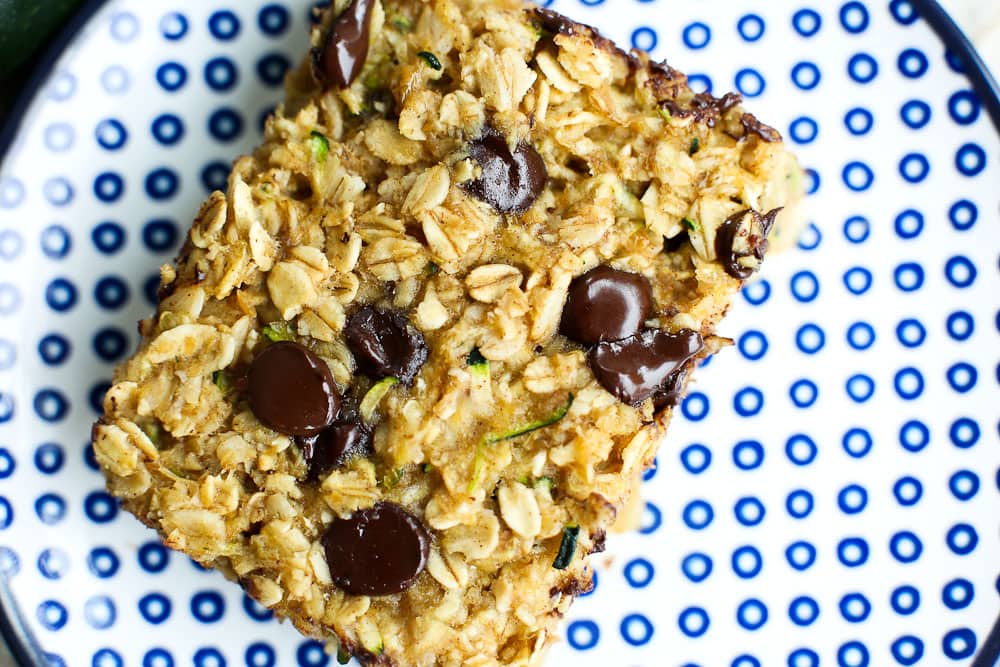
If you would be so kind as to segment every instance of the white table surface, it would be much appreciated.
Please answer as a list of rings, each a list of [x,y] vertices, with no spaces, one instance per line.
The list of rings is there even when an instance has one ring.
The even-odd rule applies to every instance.
[[[1000,76],[1000,3],[995,0],[938,0],[951,14],[973,42],[995,77]],[[4,646],[0,643],[0,667],[14,667],[13,661],[6,652]]]

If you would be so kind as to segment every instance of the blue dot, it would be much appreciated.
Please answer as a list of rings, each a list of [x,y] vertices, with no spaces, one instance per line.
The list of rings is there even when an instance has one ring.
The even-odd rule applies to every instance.
[[[707,75],[698,73],[688,74],[688,84],[692,91],[696,93],[711,93],[713,88],[712,79]]]
[[[923,545],[917,535],[910,531],[901,531],[896,533],[891,537],[889,545],[890,552],[896,560],[901,563],[908,564],[914,562],[920,558],[923,549]]]
[[[17,258],[21,253],[23,249],[23,240],[20,233],[11,229],[0,231],[0,259],[11,261]]]
[[[200,623],[213,623],[219,621],[223,616],[225,612],[225,603],[222,595],[214,591],[202,591],[195,594],[192,598],[190,604],[191,613]]]
[[[248,595],[243,595],[243,608],[246,614],[255,621],[260,622],[265,622],[271,620],[274,616],[273,611],[260,604]]]
[[[764,91],[766,87],[766,82],[762,75],[755,69],[745,68],[737,72],[734,80],[735,86],[740,93],[749,98],[754,98],[760,96]]]
[[[630,561],[624,568],[624,576],[626,580],[632,588],[644,588],[650,584],[655,574],[655,568],[651,562],[643,558],[637,558]]]
[[[151,132],[155,140],[161,144],[167,146],[173,146],[182,140],[185,133],[185,129],[183,121],[179,116],[169,113],[165,113],[156,117],[151,124]]]
[[[36,617],[39,623],[46,629],[52,631],[57,631],[63,628],[66,624],[68,620],[68,613],[65,607],[57,601],[51,600],[47,600],[39,604],[36,611]]]
[[[210,32],[217,40],[228,41],[234,39],[240,33],[240,20],[232,11],[226,10],[215,11],[209,18],[208,27]]]
[[[853,216],[845,221],[843,231],[845,238],[850,242],[856,244],[862,243],[869,238],[871,229],[870,223],[866,218],[859,216]]]
[[[764,303],[769,299],[771,292],[770,284],[767,280],[761,279],[746,286],[741,293],[746,301],[752,305],[758,306]]]
[[[930,172],[930,164],[926,156],[918,153],[912,153],[903,157],[899,164],[899,173],[903,179],[912,184],[919,183],[926,179]]]
[[[138,551],[138,561],[141,568],[148,573],[158,573],[164,571],[169,564],[170,551],[158,542],[147,542],[140,547]]]
[[[87,555],[87,562],[88,568],[94,576],[103,579],[114,577],[118,570],[120,565],[120,561],[116,554],[109,547],[96,547]]]
[[[855,295],[861,295],[865,293],[871,288],[873,280],[873,275],[869,270],[863,267],[853,267],[844,274],[843,281],[846,288],[849,292]]]
[[[853,623],[859,623],[866,620],[870,614],[871,610],[871,604],[865,596],[859,593],[849,593],[841,598],[839,605],[842,617],[848,622]]]
[[[814,441],[806,435],[802,434],[795,434],[786,441],[785,450],[787,458],[796,465],[801,466],[805,466],[811,464],[815,459],[818,453],[818,449]]]
[[[791,79],[794,85],[800,89],[807,91],[815,89],[820,83],[822,76],[819,68],[814,62],[803,61],[794,65],[791,71]]]
[[[205,65],[203,74],[206,84],[213,90],[217,92],[223,92],[231,90],[239,83],[239,73],[236,64],[230,59],[224,56],[220,56],[209,60]]]
[[[851,79],[858,83],[865,84],[869,83],[877,77],[879,68],[877,60],[869,54],[865,53],[858,53],[850,58],[848,62],[847,71]]]
[[[652,464],[643,472],[642,479],[643,482],[647,482],[655,477],[659,467],[658,458],[654,457]]]
[[[751,527],[759,525],[763,520],[766,514],[766,510],[763,504],[758,498],[752,497],[745,497],[738,500],[734,506],[734,515],[738,522],[744,526]]]
[[[97,302],[103,309],[114,310],[121,308],[128,302],[130,294],[127,283],[119,277],[113,276],[105,276],[96,283],[94,291],[94,297]]]
[[[837,549],[838,558],[843,565],[847,567],[858,567],[864,564],[868,560],[869,552],[869,548],[868,544],[863,538],[856,537],[842,539],[838,544]]]
[[[220,108],[211,114],[208,121],[208,131],[215,140],[221,142],[229,142],[238,138],[243,133],[244,122],[242,117],[239,112],[231,108]]]
[[[87,517],[95,523],[101,524],[110,522],[117,516],[118,508],[117,501],[107,493],[102,491],[96,491],[87,495],[84,500],[84,510]]]
[[[966,393],[972,390],[977,383],[978,373],[975,367],[965,362],[961,362],[955,364],[949,368],[946,374],[947,381],[952,389],[959,393]]]
[[[110,118],[102,120],[98,123],[95,129],[95,135],[97,143],[104,149],[110,151],[115,151],[124,147],[127,142],[128,137],[128,133],[123,123],[116,119]]]
[[[103,414],[103,404],[106,393],[110,390],[112,383],[109,381],[101,381],[92,386],[89,396],[89,402],[92,409],[97,415]]]
[[[949,530],[946,536],[946,542],[950,550],[957,555],[964,556],[970,554],[975,550],[978,543],[978,534],[972,525],[962,523],[954,526]]]
[[[819,14],[815,11],[811,9],[801,9],[794,14],[792,18],[792,26],[802,37],[810,37],[816,34],[820,29],[822,24],[822,20]]]
[[[846,335],[846,339],[850,347],[859,351],[863,351],[871,348],[876,339],[876,334],[874,328],[866,322],[854,322],[848,329]]]
[[[850,133],[855,136],[861,136],[865,135],[872,129],[874,122],[874,116],[868,109],[857,107],[848,111],[844,118],[844,122],[845,126]]]
[[[93,597],[86,601],[84,607],[84,618],[91,627],[98,630],[103,630],[109,628],[114,624],[117,615],[115,606],[111,598],[102,595]]]
[[[848,378],[845,384],[845,389],[849,397],[856,403],[863,403],[871,399],[875,391],[875,382],[871,377],[865,374],[856,374]]]
[[[47,257],[54,260],[60,260],[65,258],[70,254],[73,245],[70,233],[66,228],[57,224],[47,226],[40,232],[40,244],[43,254]]]
[[[925,328],[921,322],[915,319],[904,319],[896,326],[896,334],[899,341],[902,345],[908,348],[915,348],[920,346],[925,342],[927,333]]]
[[[896,21],[903,25],[910,25],[918,20],[919,16],[909,0],[892,0],[889,4],[889,8]]]
[[[139,612],[146,621],[151,624],[156,625],[160,624],[167,620],[171,614],[172,604],[168,597],[160,593],[153,592],[146,595],[139,599],[138,606]]]
[[[0,479],[7,479],[12,475],[16,467],[16,463],[14,458],[6,448],[0,447]]]
[[[711,505],[707,502],[703,500],[696,500],[687,504],[683,511],[682,517],[685,525],[694,530],[703,530],[711,524],[714,518],[714,512]]]
[[[165,167],[161,167],[150,172],[145,179],[145,189],[149,197],[155,200],[160,201],[166,200],[172,198],[177,192],[180,186],[180,179],[177,173],[169,168]]]
[[[120,199],[124,193],[125,185],[124,180],[121,175],[113,172],[105,172],[98,175],[95,180],[93,186],[93,191],[95,196],[104,203],[112,203]]]
[[[807,518],[814,508],[814,499],[811,493],[804,489],[798,489],[790,492],[786,499],[786,510],[791,517],[798,519]]]
[[[696,22],[690,24],[683,29],[682,35],[683,43],[690,49],[701,49],[706,47],[709,43],[711,39],[711,30],[709,26],[700,22]]]
[[[740,578],[749,579],[756,577],[761,572],[763,565],[763,561],[760,552],[752,546],[747,545],[738,548],[732,553],[731,564],[733,570]]]
[[[804,325],[797,330],[796,337],[796,345],[801,352],[812,355],[818,353],[825,345],[825,333],[818,325],[810,323]]]
[[[809,408],[814,404],[818,398],[818,386],[813,382],[807,379],[800,379],[791,385],[789,392],[790,397],[794,405],[799,408]]]
[[[176,62],[168,62],[161,65],[156,71],[156,80],[161,87],[168,92],[175,92],[184,86],[187,80],[187,70],[180,64]]]
[[[642,51],[649,52],[653,51],[656,47],[658,43],[658,36],[655,30],[645,25],[634,30],[631,36],[631,43],[634,48]]]
[[[969,125],[973,123],[978,119],[981,109],[981,103],[977,94],[970,90],[960,90],[950,96],[948,103],[949,113],[954,121],[960,125]]]
[[[279,53],[271,53],[260,58],[257,62],[256,69],[258,76],[264,84],[273,87],[282,85],[285,75],[291,66],[291,62],[283,55]]]
[[[706,611],[700,607],[688,607],[682,611],[678,618],[678,625],[682,633],[688,637],[695,638],[700,637],[706,633],[710,624],[710,619]]]
[[[902,447],[908,451],[912,452],[916,452],[920,451],[926,447],[930,440],[930,432],[926,425],[916,420],[912,420],[905,423],[901,428],[899,435],[899,440]]]
[[[0,547],[0,575],[4,576],[9,581],[20,572],[20,561],[18,555],[10,547]]]
[[[43,186],[43,194],[48,202],[54,206],[60,207],[65,206],[72,202],[75,192],[73,186],[66,178],[60,177],[48,179]]]
[[[911,209],[907,209],[899,214],[895,219],[895,232],[900,238],[908,240],[915,238],[920,235],[924,228],[925,220],[923,215],[918,211]]]
[[[971,581],[963,578],[957,578],[946,584],[942,591],[942,600],[947,607],[952,610],[958,610],[967,608],[972,602],[975,596],[974,586]]]
[[[761,667],[760,661],[756,658],[747,654],[743,654],[738,656],[730,663],[730,667]]]
[[[806,627],[815,622],[819,615],[819,605],[813,598],[806,596],[801,596],[792,600],[789,606],[788,615],[791,621],[801,627]],[[791,657],[788,663],[793,664]]]
[[[213,162],[206,165],[201,172],[201,180],[205,188],[208,192],[217,191],[223,191],[226,189],[227,181],[230,170],[230,166],[222,162]]]
[[[296,657],[300,667],[324,667],[329,664],[330,658],[324,650],[323,644],[312,640],[308,640],[300,645],[296,652]]]
[[[179,235],[179,230],[177,225],[172,221],[164,219],[155,219],[146,223],[143,228],[142,234],[143,242],[150,251],[157,253],[164,253],[173,250]]]
[[[905,507],[913,506],[917,504],[922,497],[923,489],[922,485],[918,479],[909,476],[898,479],[893,488],[893,493],[898,503]]]
[[[846,432],[842,440],[842,445],[845,451],[853,458],[862,458],[870,452],[873,445],[873,440],[870,434],[867,430],[860,428],[853,428]]]
[[[951,258],[947,261],[945,268],[945,276],[949,283],[958,288],[966,288],[970,286],[975,282],[977,275],[977,270],[973,262],[966,257],[959,255]]]
[[[70,407],[70,403],[63,393],[53,388],[46,388],[37,392],[33,400],[33,407],[36,415],[44,421],[52,423],[63,420],[68,414]]]
[[[620,625],[620,633],[627,643],[633,646],[642,646],[646,644],[651,640],[654,633],[654,627],[647,617],[641,614],[635,613],[623,618]]]
[[[903,400],[914,400],[920,396],[923,392],[925,384],[922,374],[916,368],[908,367],[897,372],[894,377],[894,386],[897,393]]]
[[[864,487],[857,484],[852,484],[843,488],[838,494],[838,505],[841,511],[845,514],[851,515],[863,512],[868,502],[868,494]]]
[[[924,643],[918,638],[911,635],[905,635],[897,639],[891,644],[891,652],[894,658],[900,664],[906,666],[917,664],[923,656],[924,650]]]
[[[70,149],[75,141],[75,132],[72,126],[66,123],[54,123],[45,128],[44,133],[44,141],[46,148],[53,152],[64,152]]]
[[[40,573],[45,579],[52,580],[59,580],[66,574],[69,567],[69,559],[65,552],[59,549],[49,548],[42,551],[39,556],[37,562],[37,566]]]
[[[184,37],[188,29],[188,22],[185,16],[177,12],[169,12],[162,17],[159,23],[160,33],[167,39],[171,41],[177,41]]]
[[[94,227],[91,232],[91,237],[95,246],[101,253],[110,255],[118,252],[123,248],[126,240],[126,232],[123,226],[115,222],[109,221],[104,221]]]
[[[763,462],[765,454],[764,447],[760,442],[752,440],[745,440],[739,442],[734,445],[732,455],[733,461],[736,466],[742,470],[746,471],[758,468]]]
[[[584,651],[594,648],[598,643],[600,639],[600,633],[598,625],[592,621],[586,620],[578,620],[570,623],[567,629],[567,640],[571,647],[579,651]]]
[[[153,648],[146,652],[143,658],[142,667],[174,667],[174,660],[172,656],[167,650],[160,648]]]
[[[277,4],[270,4],[265,6],[259,11],[257,19],[259,29],[266,35],[273,37],[281,36],[287,29],[290,22],[290,16],[288,11],[284,6]]]
[[[869,189],[872,185],[874,181],[874,174],[869,166],[861,162],[854,161],[848,163],[844,168],[842,174],[842,179],[846,187],[855,192],[861,192]]]
[[[897,288],[905,292],[912,292],[918,290],[923,286],[925,274],[921,265],[913,262],[907,262],[897,266],[894,271],[894,278]]]
[[[0,530],[6,530],[13,523],[14,517],[14,511],[10,502],[4,497],[0,495]]]
[[[751,417],[760,413],[764,405],[764,395],[759,389],[752,387],[745,387],[737,392],[734,396],[733,401],[733,408],[736,413],[743,417]]]
[[[104,90],[110,94],[117,95],[127,92],[130,86],[130,79],[129,72],[123,67],[119,65],[114,65],[104,70],[100,76],[100,80]]]
[[[813,195],[820,189],[821,183],[821,178],[819,172],[811,168],[806,168],[803,173],[805,177],[807,195]]]
[[[738,341],[738,348],[744,358],[754,361],[759,360],[765,356],[769,345],[766,337],[763,332],[756,330],[750,330],[741,335]]]
[[[800,249],[808,251],[814,250],[819,247],[822,240],[822,233],[815,223],[809,223],[800,234],[799,240],[797,245]]]
[[[245,662],[248,667],[273,667],[276,663],[276,654],[273,648],[269,645],[261,642],[257,642],[247,647],[245,654]]]
[[[971,657],[975,653],[977,646],[977,641],[975,633],[971,629],[965,628],[960,628],[947,632],[942,640],[942,650],[949,659],[954,660],[960,660]]]
[[[897,65],[900,72],[904,77],[912,79],[920,78],[927,72],[929,65],[927,57],[922,51],[913,48],[909,48],[902,51],[899,55],[897,61]]]
[[[711,558],[705,554],[696,552],[685,557],[682,561],[681,568],[684,575],[691,581],[695,583],[700,583],[708,578],[712,572],[713,566]]]
[[[645,505],[642,521],[639,532],[644,535],[654,533],[662,524],[662,513],[656,505],[647,501]]]
[[[816,549],[812,544],[802,541],[798,541],[790,545],[786,550],[785,555],[790,566],[796,570],[800,571],[804,571],[808,569],[815,563],[816,555]]]
[[[702,444],[692,444],[681,451],[680,458],[684,467],[689,473],[697,475],[703,472],[710,466],[712,457],[710,450]]]
[[[977,144],[972,143],[968,143],[960,147],[956,154],[955,161],[956,169],[962,174],[967,177],[972,177],[981,173],[986,167],[987,156],[985,150]]]
[[[701,421],[708,415],[710,408],[708,396],[699,392],[690,392],[683,400],[681,404],[681,412],[688,421],[696,422]]]
[[[757,599],[747,599],[738,606],[736,617],[739,624],[745,629],[751,631],[755,631],[765,625],[768,618],[768,611],[764,603]]]
[[[932,117],[932,111],[930,105],[923,101],[919,100],[911,100],[902,105],[900,112],[900,116],[905,125],[912,129],[921,129],[929,123]]]
[[[737,24],[737,28],[738,32],[743,39],[748,42],[756,42],[765,34],[765,22],[758,14],[747,14],[740,18]]]
[[[891,595],[890,603],[896,614],[905,616],[913,613],[920,607],[920,592],[914,587],[909,585],[905,585],[895,589]]]
[[[144,284],[143,291],[145,297],[149,304],[154,307],[158,305],[159,300],[158,293],[159,293],[160,277],[158,273],[156,274],[150,274],[147,278]]]
[[[953,495],[957,499],[964,502],[970,500],[978,493],[980,485],[979,477],[973,472],[969,470],[961,470],[952,475],[949,481],[949,487]]]
[[[59,495],[52,493],[47,493],[38,497],[34,504],[35,512],[41,522],[47,525],[55,525],[61,522],[65,518],[67,509],[66,501]]]
[[[841,8],[839,14],[841,24],[847,32],[854,34],[860,33],[866,30],[869,24],[869,15],[867,10],[863,4],[859,2],[847,2]]]
[[[961,342],[967,341],[973,334],[975,330],[975,321],[972,315],[966,311],[957,311],[949,315],[946,322],[946,328],[949,335],[952,339]]]

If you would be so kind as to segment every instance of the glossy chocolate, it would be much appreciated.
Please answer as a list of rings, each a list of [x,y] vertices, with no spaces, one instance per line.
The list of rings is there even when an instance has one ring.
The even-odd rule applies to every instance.
[[[647,329],[629,338],[618,341],[601,343],[591,350],[588,358],[590,366],[600,384],[622,402],[632,405],[638,405],[662,389],[667,389],[673,375],[683,369],[684,365],[702,350],[703,344],[701,336],[695,331],[684,329],[676,333],[655,329]]]
[[[348,87],[359,75],[367,58],[369,49],[371,16],[376,0],[352,0],[349,6],[332,24],[321,47],[314,48],[312,52],[314,70],[319,80],[328,85],[344,88]]]
[[[373,451],[372,446],[372,432],[362,421],[346,421],[336,423],[316,435],[299,439],[299,444],[308,466],[308,478],[315,481],[322,475],[345,464],[354,457],[371,455]]]
[[[569,338],[586,345],[626,338],[638,332],[650,315],[652,308],[652,291],[648,280],[640,275],[614,269],[607,266],[599,266],[574,280],[570,285],[559,331]]]
[[[353,595],[381,596],[399,593],[409,588],[426,566],[430,541],[427,531],[418,519],[400,506],[382,501],[370,508],[355,512],[350,519],[335,519],[328,528],[322,540],[332,580],[339,588]]]
[[[482,171],[481,177],[466,184],[465,188],[474,196],[490,204],[497,212],[520,214],[529,209],[541,192],[547,182],[547,171],[543,159],[531,145],[524,141],[520,142],[512,153],[505,137],[492,128],[487,127],[479,138],[469,144],[469,154],[478,164]]]
[[[370,306],[365,306],[351,315],[346,324],[345,333],[347,343],[357,362],[359,372],[375,379],[393,376],[406,386],[411,383],[428,357],[428,349],[422,334],[411,326],[404,315]]]
[[[776,216],[782,209],[775,209],[762,216],[750,208],[736,213],[726,219],[716,232],[715,247],[717,258],[730,276],[743,281],[752,275],[763,259],[768,247],[768,237]],[[753,257],[753,261],[748,264],[740,260]],[[738,241],[741,247],[745,245],[745,250],[737,250]]]
[[[297,436],[310,436],[318,433],[333,423],[340,406],[340,397],[330,370],[325,362],[305,347],[295,342],[285,341],[269,345],[258,354],[250,365],[248,376],[248,390],[251,409],[263,424],[281,433]]]

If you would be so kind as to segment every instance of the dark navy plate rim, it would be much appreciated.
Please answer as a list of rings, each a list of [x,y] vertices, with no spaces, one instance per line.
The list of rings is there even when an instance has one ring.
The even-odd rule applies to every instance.
[[[929,24],[944,45],[962,58],[965,64],[965,75],[970,81],[1000,136],[1000,86],[966,35],[936,0],[910,0],[918,15]],[[71,18],[41,56],[23,88],[19,93],[0,129],[0,167],[2,167],[19,132],[28,108],[49,77],[57,62],[82,29],[109,0],[88,0]],[[0,633],[19,667],[43,667],[46,663],[43,652],[21,614],[4,577],[0,577]],[[1000,618],[999,616],[971,667],[994,667],[1000,663]]]

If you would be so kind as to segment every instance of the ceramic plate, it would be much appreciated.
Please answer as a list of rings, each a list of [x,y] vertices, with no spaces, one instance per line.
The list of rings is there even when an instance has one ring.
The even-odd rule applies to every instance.
[[[909,2],[778,0],[751,4],[737,0],[555,0],[551,6],[689,72],[695,88],[743,93],[751,110],[778,127],[808,168],[810,221],[797,247],[773,258],[736,304],[722,331],[736,342],[701,370],[645,483],[642,530],[611,539],[609,551],[596,559],[597,589],[577,602],[548,664],[581,667],[965,664],[985,642],[1000,604],[1000,426],[999,142],[987,112],[997,99],[973,94],[965,69],[982,80],[969,59],[947,49]],[[326,665],[332,659],[222,579],[163,547],[107,495],[86,441],[113,368],[137,344],[135,321],[152,310],[158,265],[171,259],[201,199],[224,182],[231,159],[256,144],[264,117],[281,96],[282,74],[303,52],[311,2],[118,0],[93,3],[23,114],[0,173],[0,567],[8,582],[6,627],[23,661],[101,667]]]

